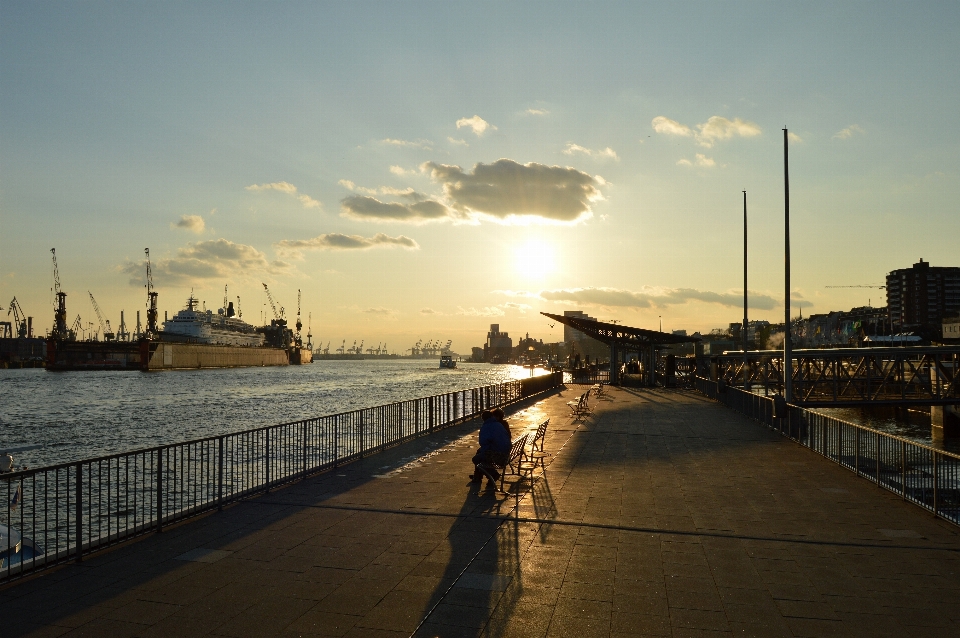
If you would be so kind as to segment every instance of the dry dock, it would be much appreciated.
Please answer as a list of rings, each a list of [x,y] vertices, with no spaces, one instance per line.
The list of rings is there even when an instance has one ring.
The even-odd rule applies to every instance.
[[[575,423],[564,404],[582,392],[574,386],[511,415],[515,435],[549,417],[547,469],[506,496],[466,483],[478,423],[454,427],[100,554],[0,589],[5,635],[69,636],[410,636],[539,636],[954,636],[960,619],[960,530],[733,412],[692,392],[612,390],[587,419]]]

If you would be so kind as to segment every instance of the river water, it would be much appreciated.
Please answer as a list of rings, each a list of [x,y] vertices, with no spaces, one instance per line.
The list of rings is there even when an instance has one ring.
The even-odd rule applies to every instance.
[[[41,369],[0,370],[0,453],[12,450],[16,465],[44,466],[244,430],[496,383],[530,376],[532,371],[518,366],[462,363],[456,370],[440,370],[436,360],[366,360],[362,361],[320,361],[304,366],[169,371],[148,373],[107,371],[101,372],[51,373]],[[943,449],[960,452],[960,440],[932,440],[929,414],[893,410],[821,409],[826,414]]]
[[[368,360],[360,361],[321,361],[302,366],[187,370],[144,373],[111,371],[97,372],[52,373],[42,369],[0,370],[0,453],[12,450],[16,465],[44,466],[348,411],[532,376],[530,370],[518,366],[462,363],[455,370],[439,370],[437,360]]]

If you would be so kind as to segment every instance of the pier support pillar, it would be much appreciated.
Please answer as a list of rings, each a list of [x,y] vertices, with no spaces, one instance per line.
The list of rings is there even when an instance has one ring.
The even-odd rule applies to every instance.
[[[620,370],[618,352],[616,341],[610,344],[610,361],[609,376],[610,384],[615,385],[619,385],[620,382],[619,377],[619,368]]]
[[[956,436],[960,435],[960,405],[936,405],[931,407],[931,426],[934,431],[934,438],[945,436]]]

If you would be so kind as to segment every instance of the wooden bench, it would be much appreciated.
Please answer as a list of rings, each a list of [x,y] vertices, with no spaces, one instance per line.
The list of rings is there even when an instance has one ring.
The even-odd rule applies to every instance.
[[[526,434],[512,442],[510,453],[506,454],[493,456],[489,462],[476,464],[476,468],[482,473],[496,486],[497,481],[493,476],[492,468],[499,472],[499,491],[505,493],[503,487],[505,478],[508,473],[519,476],[526,471],[532,472],[532,468],[524,467],[526,442],[530,434]]]

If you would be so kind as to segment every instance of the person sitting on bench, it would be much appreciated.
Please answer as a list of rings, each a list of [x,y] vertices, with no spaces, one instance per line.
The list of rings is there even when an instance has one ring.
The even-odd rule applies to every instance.
[[[470,477],[472,482],[481,482],[484,472],[477,466],[484,465],[493,479],[499,478],[499,473],[493,465],[493,461],[496,456],[504,456],[510,453],[511,440],[507,430],[498,418],[497,414],[493,411],[486,410],[481,413],[483,423],[479,432],[479,449],[472,459],[474,466],[474,472]]]

